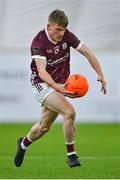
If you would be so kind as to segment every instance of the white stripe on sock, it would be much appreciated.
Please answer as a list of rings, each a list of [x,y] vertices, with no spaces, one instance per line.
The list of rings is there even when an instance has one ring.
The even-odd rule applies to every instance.
[[[67,153],[68,156],[70,156],[77,153],[75,152],[77,151],[75,151]]]
[[[71,141],[73,142],[65,142],[66,145],[71,145],[75,143],[75,141]]]
[[[21,143],[21,148],[24,150],[26,150],[27,147],[23,144],[23,139]]]

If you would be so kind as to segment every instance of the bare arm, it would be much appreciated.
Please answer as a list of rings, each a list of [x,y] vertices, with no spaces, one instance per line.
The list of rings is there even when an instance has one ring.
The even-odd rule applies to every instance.
[[[60,85],[55,82],[50,75],[46,70],[46,61],[42,59],[36,58],[35,60],[39,76],[39,77],[51,87],[57,91],[65,96],[67,96],[71,98],[75,98],[74,93],[68,92],[66,91],[64,85]]]
[[[39,77],[51,87],[62,94],[65,94],[65,91],[63,87],[59,85],[54,81],[50,75],[46,70],[46,61],[42,59],[38,59],[36,58],[35,60],[38,72]]]
[[[96,72],[98,75],[98,81],[100,81],[102,85],[101,91],[105,94],[106,94],[106,81],[105,81],[103,73],[100,65],[96,57],[91,51],[89,48],[88,48],[83,44],[79,51],[80,53],[86,57],[90,64]]]

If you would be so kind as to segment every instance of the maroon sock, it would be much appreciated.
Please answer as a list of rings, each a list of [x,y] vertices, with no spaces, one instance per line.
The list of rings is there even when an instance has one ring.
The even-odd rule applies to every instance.
[[[67,153],[68,157],[69,156],[73,154],[76,154],[74,147],[74,143],[66,143]]]
[[[26,136],[23,140],[24,147],[25,145],[26,147],[30,145],[32,142],[33,141],[30,141]]]

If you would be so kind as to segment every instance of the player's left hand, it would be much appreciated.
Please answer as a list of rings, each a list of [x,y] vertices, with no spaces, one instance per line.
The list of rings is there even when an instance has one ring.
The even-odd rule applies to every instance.
[[[107,93],[106,86],[106,82],[103,76],[102,75],[98,75],[98,78],[97,80],[99,83],[100,81],[102,85],[101,89],[101,93],[102,91],[105,95]]]

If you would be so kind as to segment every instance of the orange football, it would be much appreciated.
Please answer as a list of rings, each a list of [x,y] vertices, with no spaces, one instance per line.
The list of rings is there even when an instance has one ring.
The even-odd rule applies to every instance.
[[[69,76],[66,82],[66,86],[64,87],[66,87],[66,91],[68,91],[76,94],[78,96],[76,97],[81,97],[83,96],[88,92],[89,86],[88,82],[85,76],[78,74],[73,74]]]

